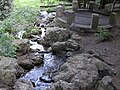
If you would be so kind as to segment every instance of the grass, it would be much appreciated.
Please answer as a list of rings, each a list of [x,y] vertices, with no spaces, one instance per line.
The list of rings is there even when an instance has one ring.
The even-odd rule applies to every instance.
[[[39,9],[39,6],[42,5],[48,5],[53,4],[57,3],[55,4],[59,3],[59,0],[14,0],[14,5],[16,10],[16,8],[19,9],[17,8],[30,7]]]
[[[28,7],[39,8],[40,4],[40,0],[14,0],[14,5],[16,10],[17,7],[17,9],[25,7]]]

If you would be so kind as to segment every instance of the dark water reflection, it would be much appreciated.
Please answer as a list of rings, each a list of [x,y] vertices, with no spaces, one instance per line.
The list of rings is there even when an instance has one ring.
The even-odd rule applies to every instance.
[[[48,54],[44,54],[44,64],[40,66],[35,66],[32,70],[27,73],[22,77],[20,79],[28,80],[34,82],[35,84],[35,90],[45,90],[46,87],[48,90],[50,90],[51,84],[52,83],[46,83],[41,81],[40,78],[41,77],[46,73],[50,75],[50,74],[55,72],[58,71],[59,67],[64,63],[65,57],[64,55],[59,55],[55,56],[57,55],[52,55],[52,53],[46,53]],[[48,78],[47,76],[46,79]]]

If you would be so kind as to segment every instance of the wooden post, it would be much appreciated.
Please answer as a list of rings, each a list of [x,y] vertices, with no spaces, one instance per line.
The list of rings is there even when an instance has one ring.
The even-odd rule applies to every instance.
[[[97,28],[99,24],[99,14],[92,14],[91,27],[91,28],[96,29],[97,29]]]

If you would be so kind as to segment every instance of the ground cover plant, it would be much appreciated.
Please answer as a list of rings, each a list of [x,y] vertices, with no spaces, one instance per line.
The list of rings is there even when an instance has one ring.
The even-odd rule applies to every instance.
[[[16,55],[15,49],[16,51],[16,46],[12,43],[15,38],[15,36],[17,33],[18,32],[24,30],[28,32],[28,33],[32,31],[30,30],[36,29],[36,27],[34,27],[34,22],[37,21],[37,18],[35,17],[39,16],[40,9],[40,5],[45,5],[58,4],[59,2],[59,0],[17,0],[13,0],[13,4],[14,6],[13,10],[10,14],[10,16],[2,21],[0,21],[0,55],[8,56],[13,57]],[[63,0],[60,0],[61,1]]]
[[[107,41],[111,39],[112,35],[110,31],[105,28],[98,28],[97,31],[99,33],[96,34],[100,42],[101,41]]]

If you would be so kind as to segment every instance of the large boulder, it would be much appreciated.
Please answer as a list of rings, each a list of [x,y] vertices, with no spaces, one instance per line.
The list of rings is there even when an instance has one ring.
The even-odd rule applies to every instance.
[[[49,46],[50,46],[54,43],[58,41],[60,42],[67,41],[71,36],[71,32],[70,31],[63,28],[55,27],[50,27],[52,28],[47,28],[45,38],[44,36],[44,40],[39,40],[38,43],[43,44]]]
[[[29,53],[30,49],[29,40],[27,39],[17,39],[13,41],[15,42],[14,43],[18,46],[17,51],[20,55],[23,55]]]
[[[34,66],[33,62],[32,64],[32,59],[34,56],[34,54],[25,54],[25,55],[18,57],[18,62],[17,62],[20,66],[26,70],[31,70]]]
[[[60,67],[60,71],[57,75],[53,76],[53,78],[56,83],[55,84],[54,82],[53,87],[56,87],[56,84],[58,85],[57,83],[62,80],[63,81],[68,82],[63,84],[66,84],[67,87],[68,85],[69,84],[74,84],[74,87],[79,88],[74,90],[94,90],[97,85],[97,83],[99,83],[100,76],[100,72],[98,71],[103,70],[103,72],[106,68],[108,71],[108,76],[111,73],[113,73],[113,69],[110,66],[103,62],[93,56],[89,54],[84,54],[84,53],[82,54],[78,54],[68,58],[66,63],[65,63]],[[62,85],[60,90],[67,90],[65,89],[64,88],[65,85],[61,84]],[[57,90],[59,89],[55,89],[53,90]],[[74,89],[70,89],[68,90],[72,90]],[[102,69],[100,68],[101,66],[102,68]],[[104,65],[104,69],[103,67]]]
[[[38,56],[34,56],[32,59],[32,63],[36,66],[37,66],[43,63],[44,58],[40,55]]]
[[[18,62],[19,65],[26,70],[31,70],[34,66],[31,60],[27,59],[23,60],[22,60]]]
[[[79,90],[79,88],[75,87],[75,84],[73,83],[69,83],[65,81],[59,80],[61,81],[59,81],[52,86],[52,90]]]
[[[112,78],[109,76],[104,76],[100,82],[99,80],[98,88],[95,90],[116,90],[118,89],[114,86]]]
[[[51,49],[51,51],[55,53],[58,53],[62,51],[66,51],[66,42],[59,42],[59,41],[55,43],[51,46],[52,51]]]
[[[41,65],[43,63],[43,59],[44,59],[42,55],[41,54],[35,55],[35,53],[28,53],[30,54],[26,54],[18,57],[18,64],[23,68],[26,70],[31,70],[31,69],[35,67],[33,66]]]
[[[71,38],[73,40],[80,42],[82,38],[83,37],[79,37],[81,36],[75,33],[72,33]]]
[[[8,57],[0,56],[0,88],[9,88],[7,89],[12,88],[13,85],[16,80],[17,77],[18,79],[21,75],[22,73],[23,75],[24,71],[17,63],[17,59]]]
[[[8,70],[4,71],[0,71],[0,88],[7,88],[8,90],[12,90],[12,88],[16,80],[16,77],[14,73],[9,70],[7,71]]]
[[[66,41],[66,50],[69,51],[76,51],[80,49],[80,48],[79,44],[74,40],[70,39]]]
[[[23,75],[24,71],[23,68],[20,67],[17,62],[18,60],[17,59],[8,57],[0,56],[0,70],[5,71],[10,71],[14,73],[16,77],[19,77],[22,73]]]
[[[59,41],[55,43],[51,46],[52,52],[58,53],[64,51],[68,52],[66,51],[73,51],[71,52],[79,50],[80,48],[79,44],[74,40],[70,39],[69,39],[65,42],[59,42]]]
[[[6,88],[0,88],[0,90],[9,90]]]
[[[16,81],[14,86],[14,90],[34,90],[34,88],[31,82],[26,80],[20,80],[20,79]]]

